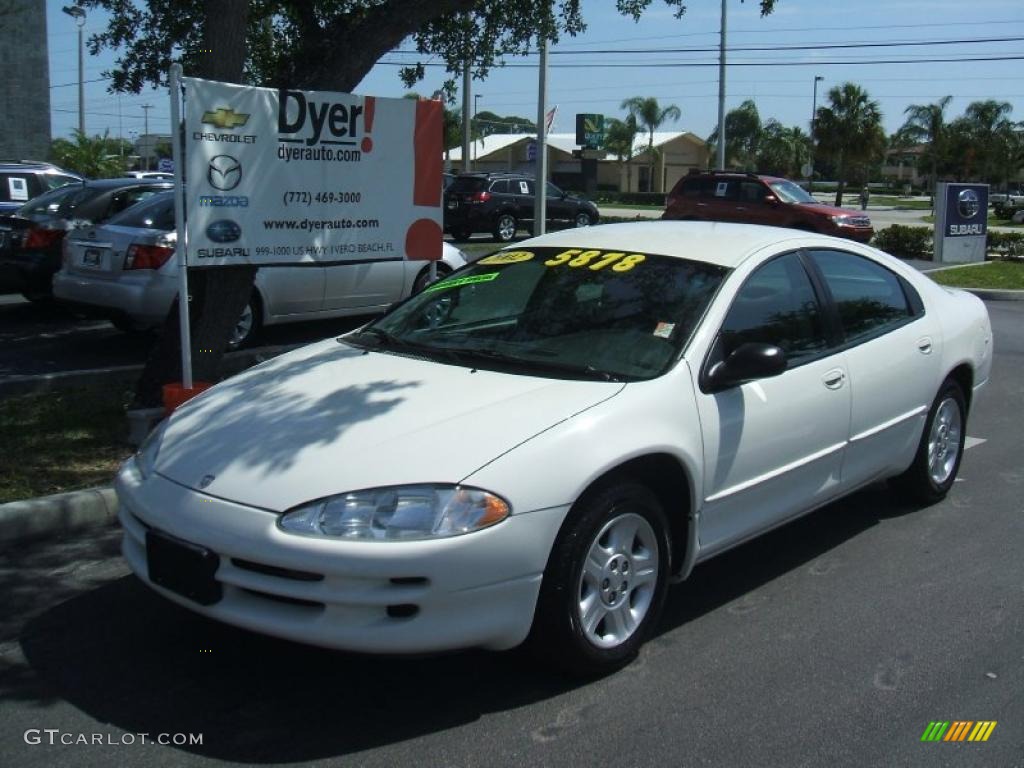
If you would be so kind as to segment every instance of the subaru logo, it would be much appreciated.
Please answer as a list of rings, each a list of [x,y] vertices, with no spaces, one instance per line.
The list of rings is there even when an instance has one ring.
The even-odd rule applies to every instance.
[[[209,240],[218,243],[229,243],[234,242],[240,239],[242,232],[241,227],[236,222],[226,219],[220,219],[209,224],[206,230],[206,234]]]
[[[215,478],[215,475],[204,475],[200,480],[198,484],[198,489],[203,489],[207,487],[212,483]]]
[[[978,214],[980,207],[979,198],[976,192],[971,189],[965,189],[960,192],[958,196],[958,208],[960,216],[964,218],[971,218]]]
[[[216,189],[223,191],[229,191],[234,189],[239,185],[242,175],[242,168],[238,160],[230,155],[223,154],[212,157],[209,162],[207,175],[210,185]]]

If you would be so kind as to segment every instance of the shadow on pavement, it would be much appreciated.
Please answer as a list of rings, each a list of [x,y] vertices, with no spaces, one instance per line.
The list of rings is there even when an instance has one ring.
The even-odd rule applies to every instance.
[[[580,685],[540,666],[524,652],[494,654],[476,651],[425,658],[366,657],[323,650],[261,636],[209,621],[158,597],[130,575],[81,593],[31,620],[19,636],[28,666],[9,667],[0,673],[0,698],[43,706],[64,699],[94,720],[129,732],[203,733],[203,744],[179,749],[222,760],[254,764],[306,761],[340,756],[458,727],[490,713],[506,711],[558,696]],[[882,520],[909,511],[896,505],[882,486],[826,508],[699,567],[687,582],[671,590],[665,617],[652,644],[663,648],[676,642],[666,633],[720,608],[864,532]],[[44,582],[34,598],[49,603],[64,596]]]

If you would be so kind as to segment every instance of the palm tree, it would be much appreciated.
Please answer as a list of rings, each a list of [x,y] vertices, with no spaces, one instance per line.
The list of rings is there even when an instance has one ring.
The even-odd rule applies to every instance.
[[[933,205],[940,159],[944,156],[946,149],[946,141],[947,125],[944,118],[944,111],[952,99],[952,95],[947,95],[934,104],[912,104],[905,109],[905,114],[908,116],[905,123],[898,133],[900,138],[927,144],[926,154],[931,166],[931,192]]]
[[[788,177],[794,177],[809,157],[809,138],[805,132],[798,127],[786,127],[774,119],[770,119],[763,125],[756,158],[756,167],[759,172]]]
[[[725,117],[726,135],[726,165],[749,171],[755,170],[759,143],[762,137],[762,125],[756,105],[752,100],[745,100],[740,106],[728,112]],[[709,151],[713,157],[717,150],[718,125],[707,140]]]
[[[648,184],[648,191],[654,191],[654,162],[655,158],[654,143],[654,134],[657,129],[668,120],[678,121],[681,116],[681,111],[676,105],[670,105],[662,108],[655,97],[633,97],[623,101],[620,108],[628,110],[640,128],[648,131],[649,137],[648,150],[650,169]]]
[[[124,163],[118,156],[111,153],[111,141],[107,132],[102,137],[98,136],[91,137],[75,129],[73,142],[62,138],[55,139],[51,144],[50,153],[55,163],[67,169],[91,178],[104,178],[120,176],[124,171]]]
[[[1008,167],[1012,162],[1012,148],[1014,144],[1014,124],[1008,117],[1013,108],[1009,102],[1000,102],[993,100],[976,101],[968,105],[964,116],[972,141],[978,149],[979,171],[984,180],[997,183],[1003,182],[1014,169]]]
[[[838,181],[835,205],[840,207],[848,175],[859,170],[863,171],[866,179],[866,166],[880,157],[884,152],[886,139],[881,123],[881,114],[878,102],[870,99],[866,91],[854,83],[848,82],[830,89],[828,96],[829,103],[818,108],[815,128],[819,152],[831,160],[835,167]]]
[[[612,118],[606,122],[604,142],[604,149],[616,156],[620,166],[624,161],[626,165],[626,191],[631,190],[631,161],[633,157],[633,149],[636,137],[639,130],[634,115],[629,115],[624,121]]]

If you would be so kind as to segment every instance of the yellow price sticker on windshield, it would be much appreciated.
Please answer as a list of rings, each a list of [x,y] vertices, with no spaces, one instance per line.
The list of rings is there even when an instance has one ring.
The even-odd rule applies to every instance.
[[[647,258],[644,254],[631,253],[612,251],[569,249],[543,262],[547,266],[558,266],[565,265],[576,268],[585,267],[591,270],[601,270],[609,266],[616,272],[625,272],[631,270]]]
[[[533,252],[525,251],[503,251],[491,255],[479,260],[477,263],[485,265],[493,265],[518,263],[528,261],[533,259],[535,255]]]

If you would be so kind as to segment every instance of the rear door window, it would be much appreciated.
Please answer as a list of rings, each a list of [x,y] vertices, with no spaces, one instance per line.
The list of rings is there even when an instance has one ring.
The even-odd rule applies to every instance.
[[[2,186],[0,186],[0,200],[7,202],[27,202],[31,197],[28,175],[22,174],[4,174],[2,177]]]
[[[810,252],[811,257],[821,272],[836,305],[847,343],[857,343],[897,327],[910,319],[913,313],[899,278],[887,269],[861,256],[837,250],[818,250]]]
[[[490,188],[491,193],[503,194],[507,194],[509,190],[509,183],[507,179],[501,179],[493,182]]]

